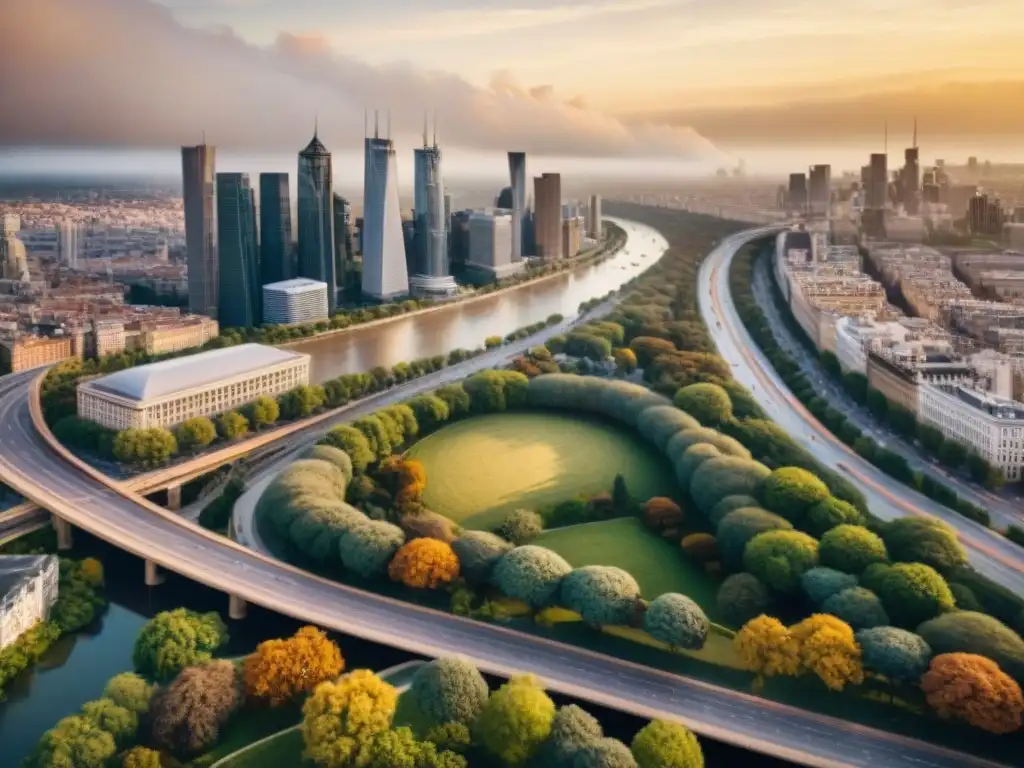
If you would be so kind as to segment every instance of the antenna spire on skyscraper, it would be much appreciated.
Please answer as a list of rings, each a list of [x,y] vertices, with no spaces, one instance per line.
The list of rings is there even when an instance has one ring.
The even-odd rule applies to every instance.
[[[917,139],[917,128],[918,128],[916,115],[914,119],[913,140],[913,148],[917,148],[918,144]]]
[[[391,113],[389,108],[387,111],[387,139],[390,140],[391,138]]]
[[[318,136],[318,113],[315,113],[314,124],[314,138],[315,140]]]
[[[888,151],[888,124],[886,120],[884,124],[884,152],[887,157]]]
[[[374,139],[379,139],[379,111],[375,109]]]
[[[437,122],[436,109],[433,116],[433,147],[437,150]]]
[[[428,118],[426,110],[424,113],[423,126],[423,146],[424,148],[428,147]]]

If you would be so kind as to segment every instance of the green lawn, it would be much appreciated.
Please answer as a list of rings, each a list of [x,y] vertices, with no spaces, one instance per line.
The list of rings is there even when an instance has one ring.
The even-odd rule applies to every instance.
[[[407,454],[423,463],[428,474],[424,501],[428,507],[469,528],[488,528],[497,524],[508,511],[521,508],[535,509],[583,494],[591,495],[610,490],[616,474],[622,473],[633,496],[641,500],[678,492],[672,469],[661,455],[632,430],[584,416],[539,412],[519,412],[480,416],[450,425],[414,445]]]
[[[639,584],[644,598],[650,600],[665,592],[677,592],[692,597],[715,621],[715,599],[717,584],[696,565],[686,559],[678,546],[656,536],[646,529],[641,521],[635,518],[620,518],[613,520],[580,525],[546,531],[533,542],[557,552],[573,566],[599,565],[616,566],[632,574]]]

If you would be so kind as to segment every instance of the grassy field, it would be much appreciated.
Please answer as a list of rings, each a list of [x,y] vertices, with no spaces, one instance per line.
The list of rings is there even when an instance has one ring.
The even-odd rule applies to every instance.
[[[413,446],[408,455],[424,463],[428,479],[424,500],[427,506],[468,528],[488,528],[497,524],[508,511],[521,508],[535,509],[582,494],[590,495],[610,490],[616,473],[622,473],[633,496],[641,500],[678,491],[671,468],[663,457],[633,431],[597,419],[544,412],[521,412],[479,416],[448,426]]]
[[[715,620],[715,599],[717,584],[696,565],[686,559],[678,547],[652,534],[635,518],[622,518],[613,520],[549,530],[533,542],[557,552],[575,567],[590,565],[616,566],[632,574],[639,584],[644,598],[650,600],[665,592],[678,592],[690,597],[703,607],[710,617]]]

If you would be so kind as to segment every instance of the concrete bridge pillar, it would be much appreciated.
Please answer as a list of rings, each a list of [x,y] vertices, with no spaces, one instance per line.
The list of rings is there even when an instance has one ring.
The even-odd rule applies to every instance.
[[[234,620],[240,620],[245,618],[247,613],[247,604],[245,600],[234,595],[229,595],[229,617]]]
[[[181,484],[169,486],[167,489],[167,509],[171,511],[180,511],[181,507]]]
[[[162,585],[165,579],[164,575],[160,572],[158,564],[150,560],[145,560],[145,585],[151,587]]]
[[[56,533],[58,550],[63,551],[71,549],[73,545],[73,530],[71,524],[63,519],[54,514],[51,514],[51,523]]]

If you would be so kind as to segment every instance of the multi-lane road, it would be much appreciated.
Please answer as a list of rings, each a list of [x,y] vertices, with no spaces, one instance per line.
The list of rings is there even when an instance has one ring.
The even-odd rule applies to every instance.
[[[678,718],[707,736],[812,766],[884,766],[888,768],[990,768],[999,764],[978,757],[813,713],[524,633],[412,605],[334,583],[249,550],[116,487],[98,473],[57,453],[35,425],[31,407],[30,374],[6,378],[0,385],[0,477],[19,492],[70,522],[124,549],[185,576],[251,602],[304,621],[429,656],[462,655],[495,675],[535,672],[554,690],[642,716]],[[653,234],[638,227],[636,231],[648,239]]]
[[[837,440],[791,393],[743,326],[731,299],[728,280],[729,266],[739,243],[750,236],[742,233],[724,240],[704,261],[699,274],[699,295],[701,312],[722,357],[732,366],[734,377],[748,388],[769,415],[823,463],[841,471],[864,493],[872,512],[885,519],[924,514],[943,519],[954,527],[968,551],[971,563],[977,570],[1018,594],[1024,594],[1024,549],[985,527],[967,519],[890,478]]]

